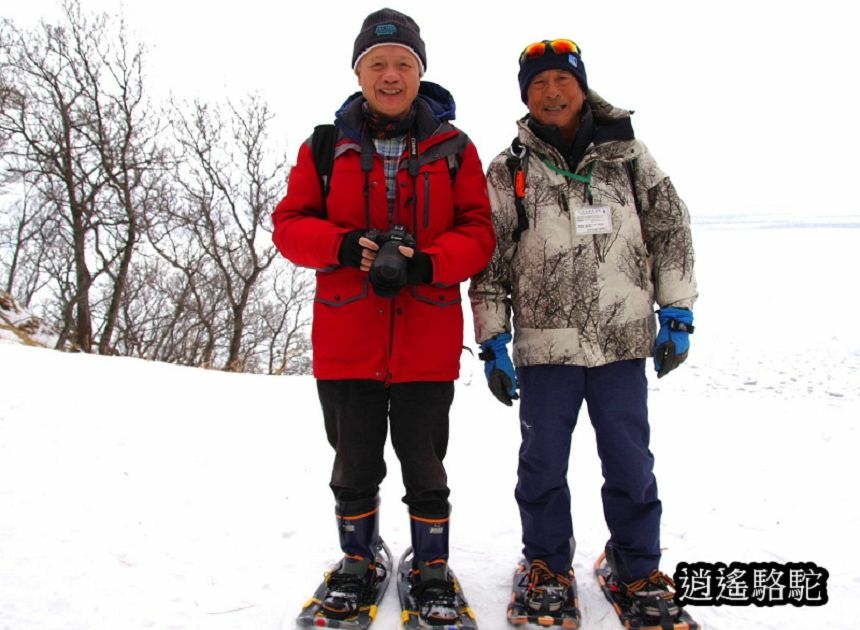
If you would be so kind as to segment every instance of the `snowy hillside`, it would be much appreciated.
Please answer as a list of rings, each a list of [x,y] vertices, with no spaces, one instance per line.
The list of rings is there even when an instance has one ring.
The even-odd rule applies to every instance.
[[[312,378],[228,374],[121,358],[68,354],[24,345],[3,333],[0,350],[0,630],[292,630],[291,621],[338,552],[332,502],[327,485],[330,461]],[[812,562],[829,570],[829,603],[822,607],[691,607],[690,612],[710,630],[857,628],[860,558],[855,539],[860,523],[855,505],[860,423],[860,328],[857,323],[856,270],[860,268],[860,218],[823,223],[710,221],[694,225],[701,295],[689,362],[665,379],[651,381],[652,444],[663,503],[664,570],[671,574],[678,562]],[[510,576],[520,552],[518,517],[513,492],[519,436],[516,412],[497,403],[486,389],[479,363],[466,353],[453,409],[448,468],[452,494],[451,560],[484,630],[504,630]],[[592,577],[591,566],[607,537],[599,499],[600,468],[589,423],[583,412],[576,432],[570,473],[578,548],[575,561],[585,628],[621,629]],[[388,449],[389,475],[383,487],[382,534],[396,555],[408,545],[408,527],[397,460]],[[379,611],[378,628],[394,629],[400,614],[393,588]]]

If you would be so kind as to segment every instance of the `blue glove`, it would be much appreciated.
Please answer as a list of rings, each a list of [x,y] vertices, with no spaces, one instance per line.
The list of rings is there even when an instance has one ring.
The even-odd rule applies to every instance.
[[[509,356],[506,344],[510,342],[512,338],[510,333],[501,333],[479,345],[482,350],[478,357],[485,361],[485,373],[490,390],[499,401],[508,406],[512,406],[512,400],[518,399],[516,378],[513,366]]]
[[[660,328],[656,339],[654,351],[654,366],[659,379],[680,365],[687,357],[689,349],[689,337],[694,331],[692,312],[688,308],[669,307],[658,310],[658,317]]]

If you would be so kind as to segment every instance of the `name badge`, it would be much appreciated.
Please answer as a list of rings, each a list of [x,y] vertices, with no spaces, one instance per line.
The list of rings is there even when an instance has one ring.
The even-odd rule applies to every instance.
[[[605,234],[611,233],[612,229],[611,209],[607,206],[585,206],[575,209],[574,215],[575,223],[575,228],[577,235],[582,235]]]

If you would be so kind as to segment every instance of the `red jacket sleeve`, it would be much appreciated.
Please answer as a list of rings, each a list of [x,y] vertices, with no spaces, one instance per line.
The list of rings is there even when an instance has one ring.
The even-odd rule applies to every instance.
[[[296,164],[290,171],[286,195],[277,205],[272,216],[274,229],[272,238],[275,245],[282,255],[297,265],[319,269],[338,265],[338,253],[343,237],[349,231],[323,218],[323,200],[318,176],[309,143],[305,141],[300,148]]]

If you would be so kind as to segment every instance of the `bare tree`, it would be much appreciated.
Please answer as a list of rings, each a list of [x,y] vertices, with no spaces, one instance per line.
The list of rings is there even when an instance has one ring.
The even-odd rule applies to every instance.
[[[265,303],[259,320],[266,343],[267,369],[269,374],[302,374],[310,372],[309,356],[310,352],[310,341],[307,332],[311,317],[310,306],[312,302],[314,285],[312,276],[309,270],[301,269],[284,260],[276,262],[276,273],[272,276],[271,300]]]
[[[256,344],[247,317],[260,312],[251,308],[251,301],[265,272],[277,256],[271,241],[270,213],[278,199],[286,176],[285,160],[274,156],[267,145],[268,129],[272,116],[267,105],[255,96],[249,96],[238,106],[228,102],[226,115],[219,107],[196,102],[187,106],[174,104],[174,131],[181,153],[175,177],[178,192],[175,205],[168,211],[169,217],[154,240],[158,243],[171,240],[170,254],[164,246],[159,249],[176,268],[184,271],[188,283],[194,286],[193,294],[199,303],[196,312],[215,340],[223,330],[226,335],[226,346],[220,349],[220,367],[227,370],[244,370]],[[183,246],[171,233],[178,229],[190,237]]]
[[[11,191],[11,200],[0,217],[0,284],[50,321],[59,330],[58,347],[75,347],[87,352],[114,353],[199,366],[274,373],[305,373],[309,370],[307,334],[311,285],[309,273],[278,259],[271,242],[270,213],[282,192],[288,174],[283,151],[274,150],[268,136],[272,115],[267,105],[255,96],[221,106],[171,104],[166,113],[150,105],[145,98],[142,46],[130,43],[122,17],[82,14],[79,0],[65,0],[59,25],[43,23],[35,30],[22,30],[9,20],[0,21],[0,191]]]
[[[4,289],[8,294],[16,294],[19,302],[25,307],[29,308],[35,295],[46,286],[50,279],[44,272],[47,260],[53,242],[56,237],[56,221],[41,208],[42,200],[25,198],[12,201],[0,218],[0,262],[5,270]]]
[[[58,305],[63,342],[67,336],[83,351],[109,352],[121,301],[140,234],[139,223],[149,178],[161,168],[161,154],[153,142],[158,130],[146,113],[141,59],[142,47],[133,47],[126,38],[124,23],[103,14],[93,16],[82,14],[78,0],[64,1],[61,25],[43,23],[37,31],[23,31],[7,20],[3,20],[0,54],[0,73],[6,95],[0,113],[0,137],[8,138],[4,152],[6,171],[43,200],[42,211],[60,217],[58,238],[69,247],[56,249],[72,258],[59,269],[73,268],[73,277],[55,276],[55,297],[65,301]]]

